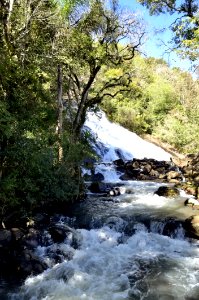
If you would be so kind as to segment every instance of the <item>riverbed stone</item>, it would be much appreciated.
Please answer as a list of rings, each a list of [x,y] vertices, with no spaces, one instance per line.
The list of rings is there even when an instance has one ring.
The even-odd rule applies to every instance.
[[[121,159],[118,159],[114,161],[113,160],[113,164],[115,165],[115,168],[117,171],[122,173],[125,172],[125,164],[124,160],[120,158]]]
[[[177,183],[183,179],[183,177],[181,171],[180,171],[178,166],[177,166],[172,162],[158,161],[154,159],[146,159],[148,158],[140,159],[135,159],[135,158],[131,161],[129,161],[125,164],[124,169],[124,173],[120,178],[120,179],[125,180],[161,180],[167,182],[173,182]]]
[[[113,161],[114,165],[119,166],[124,166],[124,164],[125,164],[123,159],[119,158],[121,159],[118,159]]]
[[[67,236],[67,231],[62,227],[58,225],[55,225],[49,228],[49,232],[52,238],[55,243],[60,243],[64,242],[64,241]]]
[[[185,220],[184,227],[188,235],[193,236],[199,238],[199,215],[194,215],[190,217]]]
[[[197,199],[191,198],[189,198],[185,200],[184,204],[185,206],[192,207],[192,209],[199,209],[199,200]]]
[[[103,182],[93,182],[89,185],[88,189],[93,193],[104,193],[106,194],[110,189],[110,188],[108,184]]]
[[[24,231],[18,228],[13,228],[11,229],[12,237],[15,241],[21,240],[24,236],[25,235]]]
[[[186,161],[186,165],[183,166],[182,170],[183,174],[187,181],[190,181],[196,184],[199,184],[199,153],[195,154],[187,155]]]
[[[12,234],[10,230],[9,230],[4,229],[0,230],[0,247],[8,246],[11,242],[12,238]]]
[[[181,181],[183,178],[181,172],[175,171],[170,171],[166,173],[167,180],[170,182],[174,179]]]
[[[170,197],[175,197],[179,195],[180,194],[179,190],[175,187],[161,186],[160,186],[156,192],[155,190],[155,194],[159,195],[157,196]]]
[[[48,265],[44,262],[30,250],[28,249],[24,249],[18,257],[17,260],[17,269],[21,276],[27,276],[31,274],[34,275],[38,274],[42,272],[47,269]]]
[[[99,173],[92,174],[91,177],[91,181],[96,182],[100,182],[104,180],[104,178],[103,174],[98,172]]]

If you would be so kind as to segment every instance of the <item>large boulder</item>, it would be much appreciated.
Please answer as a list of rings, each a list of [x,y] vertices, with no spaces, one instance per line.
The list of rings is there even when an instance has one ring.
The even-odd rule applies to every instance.
[[[188,235],[189,236],[197,238],[199,238],[199,215],[194,215],[186,219],[184,224],[184,228],[186,231]]]
[[[189,198],[185,200],[184,205],[190,207],[192,207],[192,209],[197,209],[198,211],[199,207],[199,200],[197,199],[191,198]]]
[[[160,186],[156,192],[155,190],[155,194],[157,194],[159,196],[168,197],[172,197],[170,198],[178,196],[180,194],[179,190],[175,187],[161,186]]]
[[[93,182],[88,186],[88,190],[89,188],[90,192],[95,193],[100,193],[107,194],[110,189],[109,185],[103,182]]]
[[[49,232],[52,238],[53,242],[57,243],[61,243],[64,242],[65,239],[68,239],[68,242],[70,242],[71,246],[76,249],[80,246],[82,240],[82,236],[73,228],[65,224],[54,224],[49,228]]]
[[[84,174],[84,180],[89,181],[96,182],[100,182],[104,180],[104,178],[103,174],[102,174],[98,172],[99,173],[94,173],[94,170],[93,172],[92,170],[91,175],[87,174],[88,173]]]
[[[125,165],[124,160],[120,158],[121,159],[118,159],[114,161],[113,162],[117,171],[122,172],[126,171],[125,170]]]
[[[176,171],[172,170],[166,173],[167,181],[170,182],[174,182],[176,183],[183,180],[183,177],[181,172],[180,171]]]
[[[99,182],[104,180],[104,178],[103,174],[102,174],[98,172],[99,173],[93,173],[91,176],[91,181],[95,182]]]
[[[119,166],[124,166],[125,165],[124,160],[120,158],[120,159],[115,160],[113,161],[114,165]]]
[[[41,273],[48,268],[47,264],[44,262],[29,249],[25,249],[21,251],[21,254],[16,257],[17,269],[18,273],[23,277],[25,277],[31,274],[31,275],[35,275]]]
[[[26,278],[28,276],[32,274],[36,275],[37,274],[44,271],[48,267],[39,257],[34,254],[34,249],[38,245],[34,243],[30,246],[27,242],[28,240],[31,244],[31,239],[29,235],[29,230],[27,231],[24,229],[16,228],[12,228],[8,230],[4,229],[0,231],[0,276],[11,276],[16,277],[16,279]]]

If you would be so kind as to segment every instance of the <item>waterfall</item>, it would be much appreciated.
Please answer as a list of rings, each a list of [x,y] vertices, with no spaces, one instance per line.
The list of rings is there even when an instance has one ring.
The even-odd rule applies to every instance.
[[[190,240],[185,237],[182,222],[187,216],[188,212],[183,204],[185,198],[184,194],[174,198],[161,197],[153,193],[163,184],[155,182],[126,181],[121,184],[125,192],[115,197],[90,195],[82,202],[73,205],[73,220],[74,228],[71,232],[78,236],[78,242],[75,247],[71,237],[60,243],[51,243],[39,246],[36,251],[49,266],[46,271],[36,276],[30,276],[17,292],[9,294],[8,299],[13,300],[79,300],[83,299],[90,300],[152,300],[172,300],[199,299],[199,243],[194,240]],[[111,123],[107,120],[105,114],[101,112],[101,119],[91,113],[85,125],[85,130],[89,130],[96,138],[95,147],[104,163],[100,170],[105,176],[105,181],[109,179],[118,181],[118,177],[111,163],[115,159],[121,158],[125,160],[145,157],[163,160],[170,160],[170,155],[158,147],[143,140],[135,134],[128,131],[117,124]],[[53,251],[60,254],[60,262],[54,263],[49,254]],[[70,219],[61,217],[58,223],[67,225]]]
[[[170,161],[171,155],[165,151],[161,148],[151,143],[144,140],[134,133],[117,124],[110,122],[107,118],[104,112],[101,111],[97,114],[90,112],[88,114],[87,120],[85,123],[84,130],[88,130],[96,140],[96,150],[104,162],[109,162],[121,158],[124,160],[130,160],[134,158],[153,158],[159,160]]]

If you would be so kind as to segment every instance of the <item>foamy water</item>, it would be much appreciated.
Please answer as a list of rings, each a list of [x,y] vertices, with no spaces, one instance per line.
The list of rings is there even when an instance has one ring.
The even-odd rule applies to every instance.
[[[133,158],[153,158],[157,160],[162,160],[169,161],[171,156],[170,154],[165,151],[161,148],[151,143],[144,140],[134,133],[117,124],[110,122],[107,118],[104,112],[101,112],[97,115],[90,112],[88,115],[87,121],[85,123],[85,127],[89,128],[96,138],[97,143],[100,144],[100,143],[108,150],[103,156],[103,162],[109,162],[115,160],[121,157],[125,160],[129,160]],[[120,155],[117,154],[119,149]]]
[[[185,239],[185,233],[180,221],[194,213],[190,209],[184,207],[183,202],[186,195],[182,193],[179,197],[175,198],[160,197],[154,193],[161,184],[152,182],[127,181],[122,188],[131,190],[131,194],[123,193],[116,197],[99,197],[91,195],[83,202],[74,207],[74,217],[81,226],[76,231],[80,246],[76,250],[68,238],[63,244],[55,244],[45,247],[38,247],[37,252],[49,265],[49,269],[37,276],[29,277],[19,291],[15,294],[10,295],[9,299],[14,300],[120,300],[199,300],[199,242]],[[93,131],[101,145],[98,150],[102,160],[109,163],[99,165],[97,170],[103,173],[107,181],[118,182],[119,177],[110,162],[122,156],[125,160],[145,157],[163,160],[170,160],[170,155],[158,147],[143,140],[136,135],[116,124],[110,123],[102,112],[101,119],[91,114],[86,124]],[[71,257],[54,266],[48,255],[49,250],[56,252],[57,248],[63,253],[72,253]]]

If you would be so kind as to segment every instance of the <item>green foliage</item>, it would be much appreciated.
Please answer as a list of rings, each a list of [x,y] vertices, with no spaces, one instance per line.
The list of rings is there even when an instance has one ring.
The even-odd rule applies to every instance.
[[[173,115],[168,115],[166,120],[165,120],[163,124],[159,124],[153,134],[164,141],[168,142],[181,152],[186,153],[197,153],[199,148],[199,135],[198,124],[195,119],[190,119],[190,117],[178,112],[177,112]]]
[[[89,151],[88,147],[82,143],[71,144],[69,137],[65,136],[63,145],[64,151],[64,159],[60,164],[58,161],[57,152],[58,150],[56,140],[53,146],[48,143],[52,140],[50,135],[46,135],[46,131],[42,133],[38,134],[34,136],[29,133],[24,137],[22,137],[10,147],[6,154],[7,164],[1,181],[0,182],[0,203],[4,210],[9,209],[12,207],[29,211],[40,205],[48,205],[49,201],[70,201],[76,199],[83,192],[83,183],[81,177],[80,166],[85,155],[88,155]]]
[[[150,58],[145,59],[140,56],[136,56],[132,63],[126,65],[131,71],[132,76],[131,89],[128,91],[119,93],[115,98],[111,99],[108,96],[103,102],[103,108],[107,113],[112,121],[116,121],[125,127],[141,135],[146,133],[154,135],[160,139],[171,144],[181,152],[187,153],[192,152],[198,152],[199,148],[198,137],[199,132],[198,128],[199,116],[199,85],[198,81],[194,81],[190,74],[179,69],[172,69],[163,61],[158,59]],[[105,72],[103,78],[110,75]]]
[[[187,18],[179,21],[175,23],[172,27],[173,32],[175,32],[175,35],[173,39],[174,42],[177,46],[177,53],[179,53],[183,58],[187,58],[187,57],[192,61],[197,61],[199,57],[199,14],[192,18]]]
[[[64,17],[69,16],[70,16],[70,14],[74,12],[74,9],[75,11],[80,4],[80,6],[87,3],[89,1],[87,0],[53,0],[57,2],[61,5],[62,11],[62,13]]]
[[[48,205],[48,201],[70,201],[77,198],[83,192],[83,186],[80,174],[80,167],[83,158],[89,151],[85,142],[79,142],[73,143],[70,134],[66,131],[62,138],[62,145],[64,153],[63,161],[58,161],[58,153],[59,143],[56,131],[57,119],[57,110],[56,95],[57,84],[56,80],[57,65],[60,52],[57,36],[60,31],[60,25],[63,20],[60,8],[55,1],[21,1],[10,8],[9,19],[7,8],[0,4],[0,12],[2,17],[0,23],[0,49],[1,53],[0,72],[0,204],[1,216],[14,209],[29,211],[40,205]],[[8,22],[3,24],[3,19]]]
[[[146,6],[149,10],[151,15],[158,15],[163,13],[167,13],[172,14],[176,16],[176,20],[172,23],[170,27],[173,32],[173,37],[171,41],[173,45],[173,49],[177,51],[178,54],[184,58],[188,58],[192,61],[197,61],[199,58],[199,12],[198,14],[199,5],[197,0],[169,0],[165,1],[159,0],[138,0],[142,5]]]
[[[160,76],[157,76],[153,83],[149,84],[145,91],[145,94],[148,100],[147,111],[148,115],[152,117],[152,119],[154,115],[154,119],[153,122],[154,126],[165,117],[170,110],[172,110],[172,108],[176,106],[177,102],[174,86],[173,87],[171,83]]]

